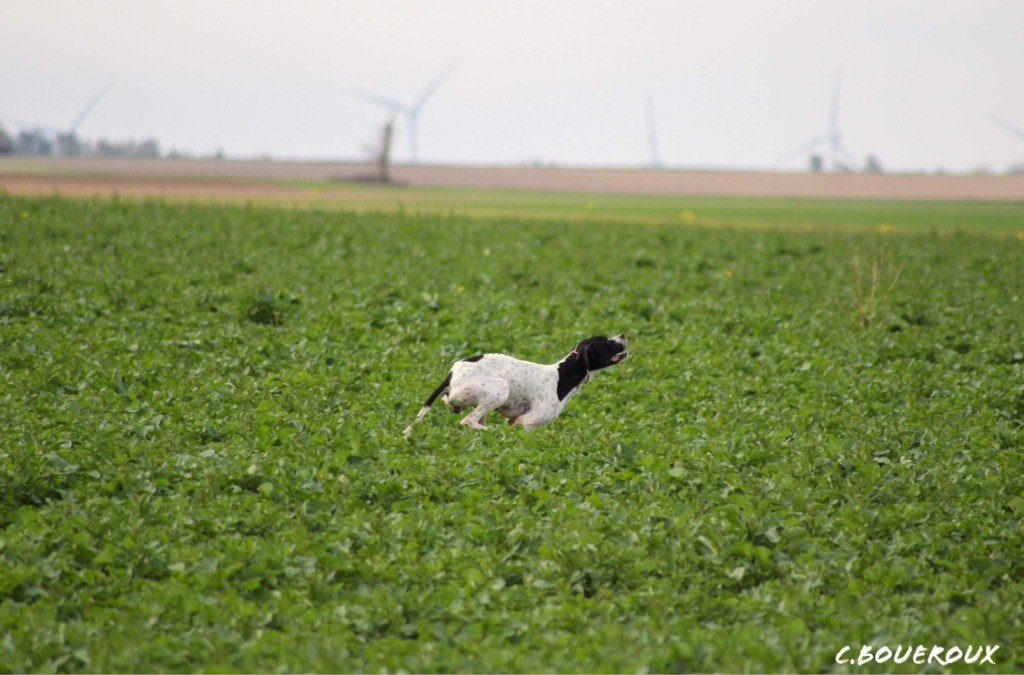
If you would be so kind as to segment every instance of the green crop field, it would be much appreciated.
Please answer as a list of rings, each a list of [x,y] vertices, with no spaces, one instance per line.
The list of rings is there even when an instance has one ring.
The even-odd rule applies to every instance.
[[[593,194],[414,187],[405,188],[329,183],[286,183],[297,189],[302,188],[303,199],[293,201],[293,206],[316,205],[366,211],[393,211],[488,218],[505,217],[583,222],[677,225],[787,231],[888,232],[949,234],[969,232],[976,235],[1015,236],[1024,241],[1024,204],[1013,202],[945,202],[824,200],[704,196]]]
[[[1021,671],[1024,654],[1024,204],[941,204],[526,196],[455,195],[448,207],[436,192],[435,209],[348,210],[0,196],[0,671],[939,671],[942,664],[852,663],[863,649],[999,646],[989,663],[948,665],[962,672]],[[400,433],[456,358],[491,350],[554,363],[584,336],[621,332],[630,336],[630,361],[597,376],[552,424],[530,432],[498,424],[480,433],[463,428],[440,402],[408,439]]]

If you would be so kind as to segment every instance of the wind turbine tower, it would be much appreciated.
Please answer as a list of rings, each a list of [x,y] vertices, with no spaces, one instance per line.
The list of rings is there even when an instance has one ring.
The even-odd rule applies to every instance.
[[[839,105],[842,83],[843,71],[840,66],[837,77],[832,103],[829,120],[828,133],[828,141],[830,152],[830,165],[833,172],[838,171],[840,167],[841,138],[838,126],[839,110]]]
[[[840,67],[837,77],[831,105],[826,133],[803,144],[777,163],[784,164],[824,146],[828,154],[828,170],[833,172],[848,171],[850,166],[847,162],[853,163],[856,161],[851,152],[844,146],[838,124],[839,114],[839,106],[843,75],[843,71]]]
[[[648,167],[654,169],[660,169],[662,166],[658,150],[658,145],[655,121],[653,97],[648,94],[647,101],[647,130],[649,150],[649,160]]]
[[[425,104],[442,84],[458,66],[460,62],[456,61],[445,68],[411,104],[407,104],[369,92],[354,88],[350,88],[350,94],[389,109],[394,113],[400,113],[405,115],[407,121],[410,146],[410,161],[414,164],[418,163],[418,152],[416,127],[418,118]]]

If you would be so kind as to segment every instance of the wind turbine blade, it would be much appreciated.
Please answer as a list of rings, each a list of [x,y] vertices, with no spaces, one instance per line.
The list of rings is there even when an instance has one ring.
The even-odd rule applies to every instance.
[[[410,146],[410,162],[414,164],[418,163],[418,151],[416,129],[416,124],[419,111],[418,108],[406,109],[408,133]]]
[[[811,151],[825,143],[829,142],[830,136],[819,136],[803,144],[789,153],[776,160],[773,164],[778,165],[785,164]]]
[[[425,103],[460,64],[458,59],[447,66],[431,83],[423,92],[411,107],[417,114]]]
[[[349,88],[349,93],[356,97],[388,108],[395,112],[406,111],[408,110],[405,105],[395,100],[383,97],[354,88]]]
[[[108,92],[111,88],[113,84],[108,84],[101,88],[80,112],[71,125],[68,131],[69,134],[74,134],[78,128],[99,102]]]
[[[993,115],[991,115],[990,120],[999,127],[1023,140],[1024,140],[1024,131]]]

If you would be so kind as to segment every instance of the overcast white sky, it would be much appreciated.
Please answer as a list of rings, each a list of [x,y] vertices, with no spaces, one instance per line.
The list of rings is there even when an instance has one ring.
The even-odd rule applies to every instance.
[[[114,86],[78,130],[81,137],[120,140],[156,137],[164,150],[287,158],[357,159],[376,142],[387,111],[350,95],[352,86],[410,103],[451,62],[461,63],[425,106],[417,125],[420,161],[435,163],[508,164],[537,161],[580,166],[637,166],[649,162],[645,99],[653,97],[660,154],[665,166],[777,169],[777,159],[826,130],[837,72],[844,69],[838,124],[845,144],[859,160],[874,153],[889,170],[971,170],[984,165],[998,172],[1024,160],[1024,142],[989,121],[992,113],[1024,129],[1024,2],[1017,0],[656,0],[609,2],[562,0],[383,0],[348,1],[186,0],[0,0],[0,119],[67,127],[102,85]],[[409,130],[401,117],[396,128],[396,161],[409,158]],[[786,166],[802,169],[803,158]]]

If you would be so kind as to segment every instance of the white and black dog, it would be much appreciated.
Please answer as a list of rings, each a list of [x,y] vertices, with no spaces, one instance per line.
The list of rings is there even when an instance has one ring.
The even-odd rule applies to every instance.
[[[443,395],[443,399],[456,414],[469,407],[473,410],[460,423],[478,429],[485,429],[484,418],[490,410],[496,410],[507,419],[509,425],[519,424],[528,429],[551,422],[561,413],[567,403],[589,380],[592,373],[623,361],[627,358],[627,338],[621,334],[613,338],[597,336],[581,341],[570,354],[556,364],[547,365],[525,361],[501,354],[487,354],[470,357],[456,362],[441,385],[430,395],[414,420],[403,432],[409,435],[414,424],[424,417],[437,397]]]

